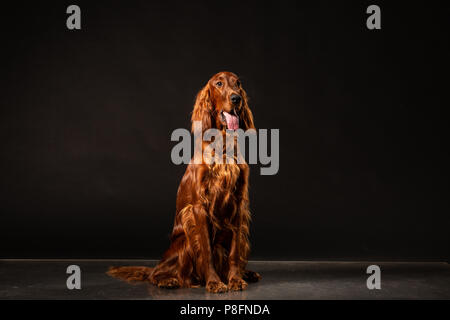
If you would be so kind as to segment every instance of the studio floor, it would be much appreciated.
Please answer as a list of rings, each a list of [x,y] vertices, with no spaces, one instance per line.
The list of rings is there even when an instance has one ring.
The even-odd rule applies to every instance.
[[[167,290],[144,283],[132,285],[110,277],[105,274],[109,266],[136,265],[154,266],[157,261],[149,260],[123,260],[119,261],[101,260],[0,260],[0,299],[166,299],[200,299],[268,299],[272,300],[311,299],[450,299],[450,265],[444,262],[411,263],[401,262],[323,262],[250,261],[248,269],[260,272],[263,278],[260,282],[250,285],[246,291],[213,294],[206,292],[204,288]],[[81,270],[81,289],[69,290],[65,284],[70,275],[65,272],[69,265],[78,265]],[[381,268],[381,289],[368,290],[366,283],[369,276],[366,272],[367,267],[374,264]]]

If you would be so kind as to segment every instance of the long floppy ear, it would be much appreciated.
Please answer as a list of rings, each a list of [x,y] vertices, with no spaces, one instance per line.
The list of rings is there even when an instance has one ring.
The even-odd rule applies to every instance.
[[[255,129],[253,117],[252,113],[248,105],[248,98],[246,93],[245,90],[241,89],[241,94],[243,101],[242,100],[242,105],[239,117],[240,119],[240,126],[244,131],[250,129]]]
[[[196,100],[192,114],[191,118],[192,126],[191,132],[194,132],[194,121],[201,121],[202,127],[202,132],[204,132],[212,127],[212,123],[211,116],[212,118],[213,105],[211,100],[209,84],[207,84],[197,95]]]

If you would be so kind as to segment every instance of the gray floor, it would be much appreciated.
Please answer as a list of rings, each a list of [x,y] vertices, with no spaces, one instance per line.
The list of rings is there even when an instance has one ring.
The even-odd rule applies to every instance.
[[[302,262],[254,261],[249,263],[249,269],[260,272],[263,277],[261,282],[249,285],[246,291],[221,294],[209,294],[203,288],[167,290],[144,283],[133,285],[111,278],[104,273],[110,265],[155,265],[157,261],[143,260],[136,261],[54,260],[0,260],[0,299],[167,299],[336,299],[450,299],[450,265],[446,263],[350,262]],[[366,267],[375,263],[381,267],[381,290],[369,290],[366,286]],[[68,290],[66,286],[66,267],[72,264],[80,266],[82,288],[78,290]]]

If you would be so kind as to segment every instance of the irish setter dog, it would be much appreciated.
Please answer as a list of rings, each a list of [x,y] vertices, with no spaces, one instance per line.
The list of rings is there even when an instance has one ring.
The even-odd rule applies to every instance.
[[[129,281],[148,281],[162,288],[196,287],[205,285],[208,292],[219,293],[229,290],[245,290],[248,282],[256,282],[262,277],[257,273],[246,269],[249,252],[249,242],[248,238],[250,218],[248,188],[249,168],[246,162],[222,163],[207,163],[203,157],[199,161],[191,161],[186,170],[178,189],[174,227],[170,238],[171,244],[156,267],[113,267],[107,272],[111,276]],[[197,95],[191,119],[194,131],[194,121],[200,121],[202,125],[202,134],[207,130],[213,128],[220,130],[224,138],[233,130],[240,128],[244,130],[254,129],[253,117],[247,101],[247,96],[237,76],[230,72],[220,72],[213,76]],[[202,141],[202,152],[206,143]]]

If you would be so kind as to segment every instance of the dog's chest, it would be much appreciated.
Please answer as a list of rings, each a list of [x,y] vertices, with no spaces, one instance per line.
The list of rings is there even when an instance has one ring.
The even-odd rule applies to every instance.
[[[210,169],[208,188],[207,193],[208,203],[210,207],[210,214],[213,218],[212,219],[216,221],[220,221],[232,219],[238,207],[237,201],[239,197],[237,193],[243,180],[242,176],[245,172],[244,165],[239,164],[214,164]]]
[[[236,164],[215,164],[210,167],[210,172],[208,181],[209,189],[210,193],[218,195],[218,194],[223,192],[232,194],[235,190],[242,174],[240,166]]]

